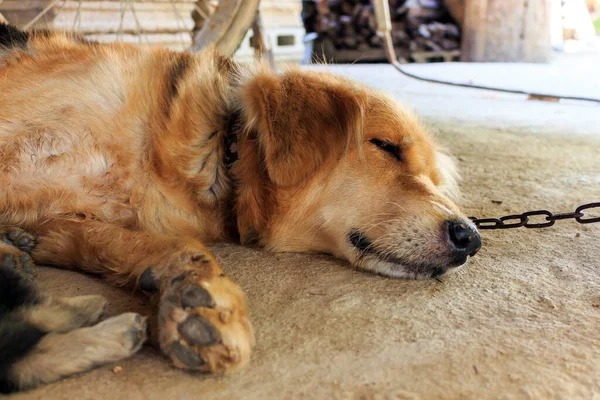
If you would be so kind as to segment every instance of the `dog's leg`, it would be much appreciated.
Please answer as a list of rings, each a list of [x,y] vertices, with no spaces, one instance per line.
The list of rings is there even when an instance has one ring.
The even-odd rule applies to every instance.
[[[110,319],[91,328],[76,329],[97,322],[104,310],[107,301],[100,296],[83,296],[68,298],[49,299],[40,294],[30,280],[12,268],[0,267],[0,393],[30,388],[42,383],[48,383],[72,374],[86,371],[96,366],[112,362],[128,356],[138,350],[145,337],[145,322],[142,317],[131,313]]]
[[[173,361],[177,367],[205,371],[227,371],[246,363],[249,359],[253,338],[252,330],[248,318],[244,294],[237,285],[227,278],[210,253],[199,241],[189,238],[171,237],[140,231],[130,231],[111,224],[95,221],[83,221],[57,220],[43,225],[37,238],[37,244],[32,254],[35,262],[71,267],[79,267],[89,272],[101,274],[122,284],[136,285],[147,291],[155,291],[161,295],[158,313],[160,347]]]
[[[127,313],[106,320],[92,327],[78,329],[65,333],[50,333],[43,336],[27,354],[9,367],[4,377],[0,377],[0,385],[13,390],[21,390],[56,381],[62,378],[78,373],[84,372],[99,366],[115,362],[132,355],[140,349],[146,338],[146,323],[144,318],[137,314]]]
[[[32,325],[37,327],[46,332],[66,332],[78,328],[92,325],[98,321],[106,310],[107,302],[104,297],[97,295],[88,295],[68,298],[64,297],[54,298],[44,298],[39,303],[23,309],[19,311],[22,319]]]

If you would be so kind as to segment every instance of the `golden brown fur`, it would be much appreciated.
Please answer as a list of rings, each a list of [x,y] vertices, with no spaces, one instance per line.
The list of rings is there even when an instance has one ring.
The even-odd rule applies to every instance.
[[[454,166],[410,114],[382,94],[330,74],[292,70],[277,75],[261,65],[241,66],[208,50],[198,54],[176,53],[161,49],[138,48],[122,44],[104,45],[90,44],[60,33],[29,34],[26,42],[0,49],[0,224],[20,227],[36,235],[37,243],[31,254],[35,262],[80,269],[102,275],[118,283],[160,290],[159,320],[161,349],[180,367],[209,371],[227,371],[248,361],[253,340],[242,291],[224,275],[203,243],[240,239],[244,243],[257,242],[271,251],[314,251],[330,253],[362,268],[390,276],[415,278],[440,275],[476,252],[480,242],[475,229],[448,197],[456,190]],[[231,137],[237,139],[237,162],[229,169],[225,162]]]

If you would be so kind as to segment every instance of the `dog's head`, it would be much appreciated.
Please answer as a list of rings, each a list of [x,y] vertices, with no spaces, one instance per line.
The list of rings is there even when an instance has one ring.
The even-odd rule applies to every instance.
[[[388,97],[341,78],[324,73],[293,71],[280,75],[263,72],[255,74],[244,83],[241,96],[247,130],[240,138],[240,161],[233,170],[239,179],[237,204],[238,226],[243,242],[254,238],[269,249],[277,251],[313,251],[329,253],[349,261],[357,267],[390,276],[415,278],[434,277],[463,264],[480,249],[481,239],[476,229],[452,201],[456,190],[456,173],[452,160],[442,152],[414,118]]]

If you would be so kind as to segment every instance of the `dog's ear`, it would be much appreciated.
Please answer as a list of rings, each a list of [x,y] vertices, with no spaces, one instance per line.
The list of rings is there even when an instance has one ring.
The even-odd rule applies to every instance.
[[[258,74],[246,85],[243,98],[246,117],[257,133],[257,138],[268,175],[272,182],[279,186],[293,186],[302,182],[319,168],[331,156],[341,156],[352,140],[362,144],[362,125],[365,95],[363,91],[345,82],[318,74],[295,71],[278,76],[268,73]]]

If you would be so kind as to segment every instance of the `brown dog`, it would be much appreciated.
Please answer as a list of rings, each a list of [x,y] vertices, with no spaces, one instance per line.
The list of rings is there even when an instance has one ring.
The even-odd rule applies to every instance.
[[[0,220],[7,227],[3,248],[5,267],[32,268],[26,249],[36,263],[79,269],[101,275],[118,284],[134,286],[160,295],[158,314],[160,347],[177,367],[207,371],[228,371],[249,361],[253,338],[242,290],[225,275],[204,244],[223,240],[257,243],[272,251],[326,252],[349,261],[353,266],[389,276],[413,278],[434,277],[462,264],[482,246],[477,230],[448,197],[456,190],[454,166],[412,116],[386,97],[352,82],[329,74],[294,70],[278,75],[259,65],[241,66],[208,50],[197,55],[117,44],[99,45],[51,32],[24,33],[0,24]],[[105,328],[106,342],[94,344],[98,357],[87,363],[65,358],[64,350],[42,340],[28,351],[15,357],[6,375],[22,388],[97,366],[119,342],[123,358],[138,348],[135,339],[123,344],[123,335]],[[73,367],[62,372],[45,370],[30,359],[41,356],[36,345],[45,344],[45,357],[59,359]],[[138,334],[143,321],[130,316],[121,321]],[[102,324],[90,328],[88,335],[98,335]],[[53,331],[39,321],[35,329]],[[69,325],[70,329],[86,325],[81,322]]]

